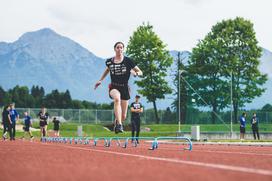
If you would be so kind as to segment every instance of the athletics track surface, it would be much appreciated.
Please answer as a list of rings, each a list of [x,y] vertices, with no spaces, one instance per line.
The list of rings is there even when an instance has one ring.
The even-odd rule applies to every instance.
[[[162,181],[181,180],[188,181],[192,180],[229,181],[240,181],[244,180],[265,181],[272,181],[272,147],[240,146],[212,145],[193,145],[193,151],[181,150],[181,145],[160,144],[158,150],[148,150],[151,144],[142,142],[137,148],[130,145],[126,149],[119,147],[113,143],[111,147],[104,147],[102,142],[98,142],[96,147],[89,145],[80,145],[57,143],[42,143],[38,141],[28,142],[30,141],[15,140],[17,141],[0,141],[0,158],[1,162],[0,175],[0,181],[48,181],[52,180],[61,181],[84,180],[93,181],[105,180],[132,181],[136,180],[149,181]]]

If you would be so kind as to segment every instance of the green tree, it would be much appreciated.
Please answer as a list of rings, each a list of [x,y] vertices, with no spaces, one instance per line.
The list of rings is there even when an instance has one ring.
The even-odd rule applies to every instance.
[[[31,94],[30,96],[29,90],[27,86],[23,86],[21,87],[17,85],[12,89],[9,90],[10,98],[11,96],[11,101],[16,103],[16,107],[34,107],[35,101]]]
[[[146,97],[148,101],[153,103],[155,114],[156,122],[159,123],[159,119],[158,114],[156,102],[159,99],[164,99],[166,94],[170,94],[172,91],[167,82],[164,78],[166,77],[167,68],[170,67],[173,61],[169,53],[166,49],[166,45],[161,41],[158,35],[153,31],[153,27],[147,23],[147,25],[143,24],[143,25],[139,26],[130,38],[127,48],[126,53],[133,59],[143,72],[143,77],[139,80],[135,81],[140,88],[139,93]]]
[[[4,106],[8,103],[5,102],[6,100],[5,101],[6,95],[7,94],[4,89],[0,86],[0,107]]]
[[[41,107],[43,103],[44,95],[45,97],[45,92],[43,87],[35,86],[33,85],[31,89],[31,94],[35,100],[35,107]]]
[[[214,32],[212,37],[218,40],[222,46],[223,51],[224,49],[224,54],[223,54],[225,62],[223,67],[223,71],[225,78],[230,79],[232,76],[233,98],[232,104],[234,111],[234,118],[237,123],[238,113],[239,107],[243,107],[245,103],[250,103],[255,98],[260,96],[266,90],[262,86],[267,80],[267,75],[260,72],[258,68],[260,62],[259,60],[261,56],[262,50],[258,45],[258,41],[257,41],[253,27],[253,23],[240,17],[238,17],[233,20],[225,20],[218,24],[213,27],[212,31]]]
[[[267,104],[263,106],[261,110],[265,112],[272,112],[272,105],[271,104]]]
[[[70,108],[72,105],[72,100],[69,90],[66,90],[65,93],[62,94],[62,99],[61,97],[62,103],[62,108]]]
[[[58,90],[56,89],[57,90],[52,90],[52,92],[46,95],[44,99],[44,105],[42,106],[46,106],[48,108],[62,108],[61,103],[60,94]]]
[[[222,57],[223,51],[220,45],[216,40],[210,37],[212,33],[209,33],[204,40],[200,41],[195,48],[193,48],[192,54],[189,63],[189,71],[193,80],[191,83],[192,87],[198,92],[191,92],[194,97],[195,97],[197,106],[207,106],[212,108],[211,117],[212,123],[216,123],[216,114],[221,110],[225,108],[228,104],[228,90],[229,84],[227,79],[222,76],[222,61],[223,61]],[[195,94],[201,95],[199,96]]]
[[[206,103],[197,101],[197,103],[204,106],[206,104],[212,107],[214,113],[226,107],[230,102],[230,82],[232,82],[233,98],[232,104],[234,111],[235,122],[237,120],[239,107],[243,107],[245,103],[250,103],[255,97],[259,96],[266,90],[260,87],[267,81],[267,76],[263,74],[262,75],[258,69],[259,61],[261,54],[261,48],[258,47],[252,22],[240,17],[234,19],[224,20],[216,24],[204,39],[198,43],[197,47],[193,49],[190,65],[190,70],[198,78],[194,85],[196,90],[198,90],[200,94],[204,99]]]

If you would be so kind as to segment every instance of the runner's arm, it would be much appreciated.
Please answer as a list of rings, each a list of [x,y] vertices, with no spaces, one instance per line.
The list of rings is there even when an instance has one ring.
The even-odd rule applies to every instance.
[[[108,67],[107,67],[99,80],[95,85],[94,89],[95,89],[101,84],[103,80],[107,75],[109,72],[110,71]]]
[[[143,73],[138,66],[136,66],[132,69],[133,71],[131,72],[135,75],[133,76],[142,76],[143,74]]]

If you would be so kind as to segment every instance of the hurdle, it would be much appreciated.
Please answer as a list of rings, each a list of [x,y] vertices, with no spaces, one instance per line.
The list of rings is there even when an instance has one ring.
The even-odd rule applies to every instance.
[[[155,138],[152,144],[152,148],[151,149],[153,150],[158,149],[159,142],[157,141],[160,140],[184,140],[188,142],[189,146],[189,148],[184,148],[184,150],[188,150],[191,151],[192,149],[192,143],[190,139],[186,137],[159,137]]]
[[[134,137],[110,137],[108,140],[107,148],[108,147],[110,147],[113,140],[116,140],[117,142],[117,146],[124,147],[122,148],[127,148],[129,140],[136,140],[136,139],[141,140],[154,140],[154,137],[136,137],[138,138]],[[125,141],[123,146],[122,144],[121,146],[121,144],[120,140],[124,140]],[[134,147],[138,146],[137,145],[137,142],[135,141],[134,142]]]
[[[97,146],[97,141],[100,140],[104,140],[104,146],[107,147],[108,147],[108,141],[109,137],[97,137],[95,138],[94,139],[94,145],[92,146]]]
[[[188,147],[182,149],[191,151],[192,149],[192,142],[190,138],[184,137],[93,137],[95,138],[89,137],[42,137],[41,142],[45,142],[52,143],[50,142],[57,143],[65,143],[65,145],[68,141],[71,145],[74,141],[74,144],[81,144],[88,145],[90,144],[90,140],[93,140],[93,146],[97,146],[99,140],[103,140],[104,142],[104,147],[109,147],[112,145],[112,141],[116,140],[117,142],[117,146],[124,148],[127,148],[130,140],[132,141],[134,147],[137,147],[137,143],[136,139],[141,140],[150,140],[151,142],[151,148],[148,150],[154,150],[158,149],[159,145],[159,140],[184,140],[188,143]],[[124,144],[122,145],[120,140],[124,140]]]
[[[134,147],[137,147],[138,144],[137,141],[135,141],[136,140],[153,140],[156,138],[154,137],[127,137],[127,138],[123,147],[124,148],[126,148],[130,139],[131,140],[133,141],[134,140],[133,144],[134,142]]]

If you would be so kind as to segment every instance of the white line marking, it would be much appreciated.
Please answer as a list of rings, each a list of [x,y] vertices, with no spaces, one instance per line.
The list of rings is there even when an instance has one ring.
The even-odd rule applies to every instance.
[[[248,153],[244,152],[236,152],[228,151],[212,150],[203,150],[194,148],[192,151],[195,152],[200,152],[215,153],[230,154],[248,155],[263,156],[272,156],[272,154],[266,153],[258,153],[246,152]],[[158,148],[161,150],[169,150],[173,151],[178,149],[164,148]]]
[[[98,150],[79,147],[70,146],[60,145],[54,145],[57,146],[81,150],[97,152],[111,154],[122,156],[127,156],[141,158],[149,160],[165,161],[166,162],[177,163],[191,165],[195,166],[206,167],[216,169],[226,170],[230,171],[241,172],[256,174],[270,176],[272,176],[272,171],[268,170],[261,169],[249,168],[237,166],[232,166],[220,164],[216,164],[200,162],[192,161],[187,161],[175,159],[167,158],[154,157],[150,156],[141,155],[126,153],[116,152],[112,151]],[[49,147],[49,144],[45,144],[48,145]]]
[[[209,150],[195,150],[195,149],[192,151],[197,152],[201,152],[216,153],[231,154],[236,154],[245,155],[249,155],[264,156],[272,156],[272,154],[260,153],[249,153],[251,152],[247,153],[241,152],[235,152],[223,151],[219,151],[213,150],[215,151]]]

